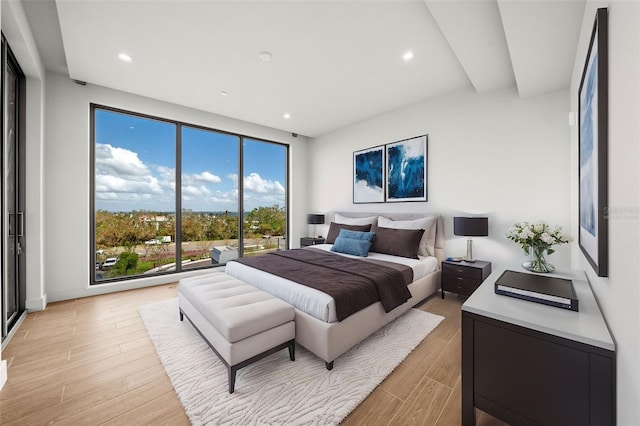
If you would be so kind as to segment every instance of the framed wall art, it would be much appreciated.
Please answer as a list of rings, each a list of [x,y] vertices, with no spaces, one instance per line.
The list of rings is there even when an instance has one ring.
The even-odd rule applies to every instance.
[[[579,247],[599,277],[608,277],[608,225],[607,221],[608,201],[607,160],[608,161],[608,55],[607,46],[608,40],[607,8],[601,8],[597,10],[578,94],[579,117]]]
[[[385,167],[387,180],[386,181],[386,202],[393,202],[422,201],[427,201],[427,135],[421,136],[385,145],[386,163]]]
[[[384,146],[376,147],[354,152],[353,157],[353,203],[380,203],[385,201],[384,194]]]

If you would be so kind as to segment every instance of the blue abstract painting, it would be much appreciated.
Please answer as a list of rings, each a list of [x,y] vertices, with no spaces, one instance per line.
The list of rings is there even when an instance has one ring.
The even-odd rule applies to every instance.
[[[419,201],[427,201],[427,135],[418,137],[386,145],[386,169],[387,175],[386,196],[387,202]]]
[[[592,54],[589,62],[582,92],[580,98],[580,110],[582,115],[581,119],[579,161],[580,159],[580,226],[590,234],[596,237],[596,209],[597,179],[597,158],[594,151],[595,137],[598,125],[597,96],[597,51]]]
[[[607,8],[599,8],[597,11],[580,83],[578,90],[579,122],[579,158],[578,177],[579,185],[578,200],[579,246],[586,259],[590,263],[597,275],[601,277],[608,276],[608,222],[610,224],[608,198],[608,117],[609,113],[607,96],[608,92],[608,82],[612,77],[608,74],[607,57],[608,33]]]
[[[370,148],[365,150],[354,152],[354,169],[353,192],[353,203],[369,203],[384,202],[384,197],[383,182],[384,178],[383,174],[384,166],[384,147],[380,147]]]

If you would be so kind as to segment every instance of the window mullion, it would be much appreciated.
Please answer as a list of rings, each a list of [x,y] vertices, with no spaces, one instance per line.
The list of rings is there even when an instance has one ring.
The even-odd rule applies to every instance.
[[[176,126],[176,153],[175,176],[175,207],[176,211],[175,228],[175,247],[176,271],[179,272],[182,270],[182,124],[177,123]]]
[[[238,252],[240,257],[244,257],[244,185],[244,136],[239,136],[239,161],[238,192]]]

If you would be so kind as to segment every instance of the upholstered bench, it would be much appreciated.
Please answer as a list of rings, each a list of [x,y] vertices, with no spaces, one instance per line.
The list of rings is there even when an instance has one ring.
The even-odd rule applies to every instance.
[[[221,272],[209,273],[180,280],[178,297],[181,322],[185,315],[196,329],[227,367],[228,375],[229,394],[234,392],[236,374],[237,370],[285,348],[289,349],[290,360],[295,360],[295,326],[294,322],[295,310],[291,305],[269,294]]]

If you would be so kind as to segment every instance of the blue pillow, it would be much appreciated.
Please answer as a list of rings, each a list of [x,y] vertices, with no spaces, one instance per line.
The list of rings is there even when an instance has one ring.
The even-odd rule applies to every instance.
[[[359,240],[365,240],[371,242],[375,236],[375,232],[366,232],[356,231],[345,229],[341,229],[339,232],[338,237],[342,237],[347,238]]]
[[[336,239],[332,247],[331,246],[331,251],[341,253],[353,255],[363,257],[367,257],[371,242],[364,239],[347,238],[339,236]]]

